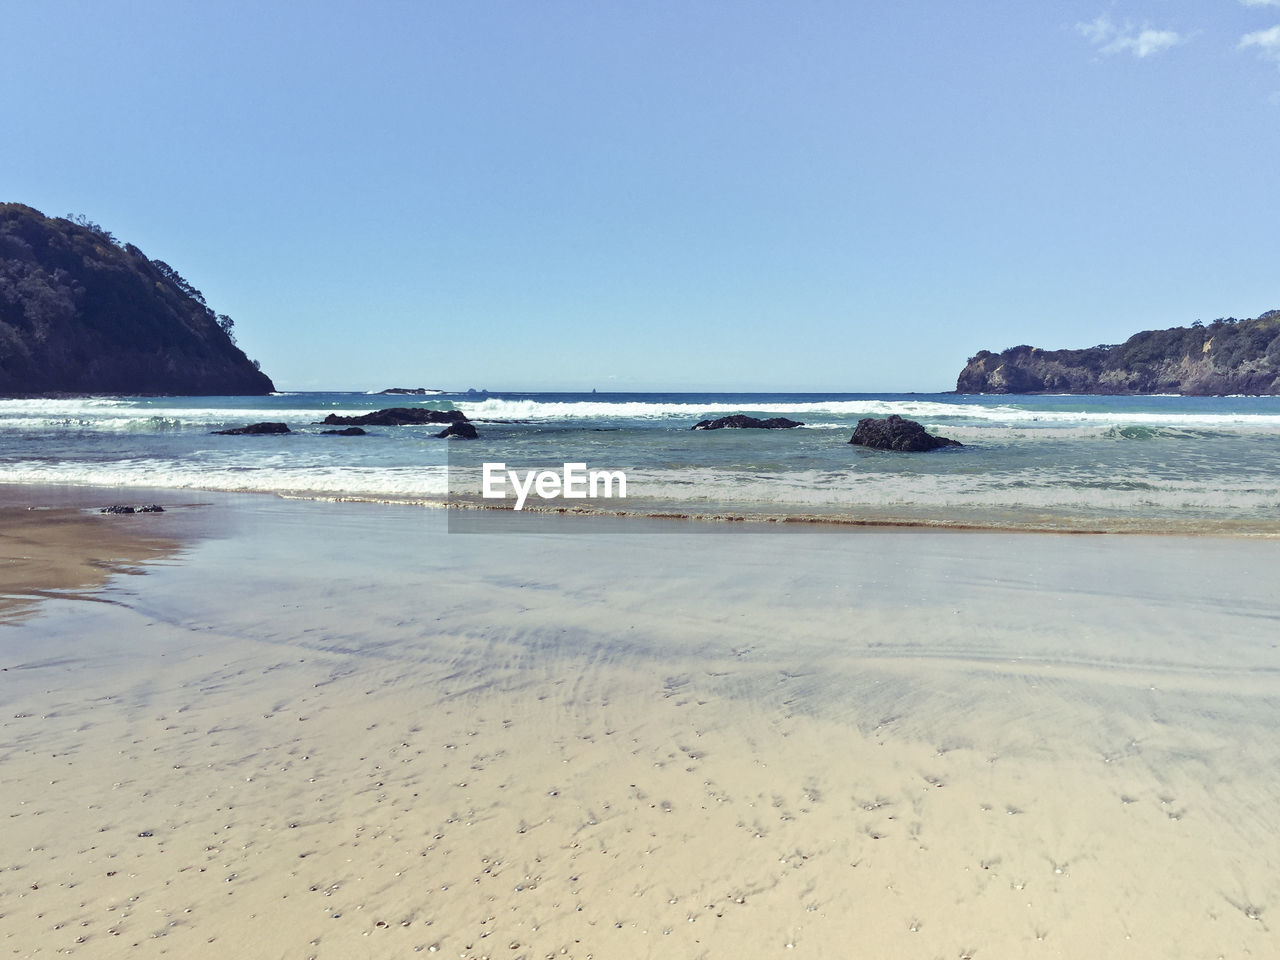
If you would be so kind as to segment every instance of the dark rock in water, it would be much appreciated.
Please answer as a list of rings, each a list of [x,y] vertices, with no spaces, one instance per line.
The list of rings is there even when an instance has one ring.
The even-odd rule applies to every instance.
[[[962,446],[958,441],[929,434],[920,423],[894,414],[886,419],[867,418],[860,420],[849,443],[877,449],[910,452],[923,452],[943,447]]]
[[[319,432],[323,435],[348,436],[361,436],[366,435],[366,431],[359,427],[348,427],[340,430],[327,430]]]
[[[101,508],[99,512],[103,514],[114,514],[118,515],[135,513],[135,507],[124,505],[112,505],[107,507]]]
[[[161,505],[154,504],[137,507],[136,512],[141,513],[155,513],[164,512],[164,509]]]
[[[292,432],[285,423],[275,422],[261,422],[242,427],[210,432],[217,435],[248,435],[271,434],[284,434]]]
[[[460,411],[442,411],[417,408],[389,408],[363,415],[345,416],[330,413],[321,423],[328,425],[360,425],[393,426],[464,422],[469,419]]]
[[[379,395],[413,395],[420,396],[441,394],[443,391],[421,387],[415,388],[396,388],[389,388],[379,391]]]
[[[739,414],[712,420],[703,420],[690,429],[695,430],[710,430],[726,428],[741,429],[745,428],[760,429],[785,429],[803,426],[803,423],[780,417],[769,418],[764,420]]]
[[[155,504],[136,507],[125,505],[114,505],[102,508],[98,511],[103,514],[111,514],[122,515],[140,513],[155,513],[164,512],[164,508]]]
[[[438,438],[445,438],[456,437],[462,439],[478,439],[478,434],[474,426],[469,422],[456,422],[451,424],[443,431],[435,435]]]

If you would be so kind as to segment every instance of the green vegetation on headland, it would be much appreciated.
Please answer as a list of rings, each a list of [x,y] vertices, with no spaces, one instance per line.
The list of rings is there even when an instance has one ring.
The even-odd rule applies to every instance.
[[[1045,350],[1025,345],[1013,347],[998,354],[984,350],[971,357],[957,379],[956,393],[1048,393],[1089,394],[1280,395],[1280,310],[1271,310],[1253,319],[1220,318],[1208,324],[1198,321],[1191,326],[1139,332],[1120,345],[1103,345],[1077,350]]]
[[[206,303],[203,295],[166,262],[148,259],[136,246],[116,240],[108,231],[84,218],[50,218],[23,204],[4,203],[0,205],[0,396],[79,394],[260,395],[274,391],[272,382],[235,344],[231,317],[217,314]]]

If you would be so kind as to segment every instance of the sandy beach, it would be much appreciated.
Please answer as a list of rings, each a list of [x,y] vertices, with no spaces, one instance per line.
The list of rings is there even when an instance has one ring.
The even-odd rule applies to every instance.
[[[151,492],[166,514],[99,518],[71,509],[120,499],[9,488],[1,544],[40,543],[44,561],[3,567],[0,593],[24,596],[0,611],[0,949],[13,957],[580,957],[1270,957],[1280,952],[1280,628],[1280,540],[897,531],[700,531],[672,522],[661,536],[635,536],[602,520],[534,517],[520,534],[447,534],[443,512],[412,507]],[[59,507],[46,515],[17,511],[22,500]]]

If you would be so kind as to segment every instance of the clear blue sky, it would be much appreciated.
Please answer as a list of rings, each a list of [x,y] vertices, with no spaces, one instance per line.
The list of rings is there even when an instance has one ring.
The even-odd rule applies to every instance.
[[[145,2],[9,0],[3,10],[1,197],[56,215],[80,212],[177,268],[237,323],[241,343],[283,389],[365,389],[396,385],[504,389],[799,389],[865,391],[949,389],[969,354],[1026,342],[1054,348],[1120,341],[1134,331],[1280,308],[1280,0],[1063,0],[1057,3],[927,2],[606,2]]]

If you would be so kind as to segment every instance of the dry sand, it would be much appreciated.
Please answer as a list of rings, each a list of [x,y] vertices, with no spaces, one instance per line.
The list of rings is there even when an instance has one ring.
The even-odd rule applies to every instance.
[[[445,535],[441,516],[412,508],[227,498],[205,508],[222,534],[188,544],[184,562],[109,582],[94,602],[58,598],[0,633],[0,948],[3,956],[442,957],[1272,957],[1280,955],[1280,688],[1277,602],[1280,543],[1237,540],[863,533],[629,536],[569,519],[514,536]]]

